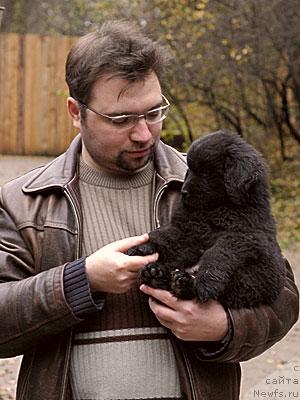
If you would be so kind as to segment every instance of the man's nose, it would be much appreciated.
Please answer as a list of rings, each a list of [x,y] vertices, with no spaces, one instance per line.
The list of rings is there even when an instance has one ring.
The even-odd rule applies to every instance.
[[[152,134],[145,120],[145,118],[140,118],[137,123],[132,129],[131,136],[131,140],[134,141],[143,142],[147,142],[152,136]]]

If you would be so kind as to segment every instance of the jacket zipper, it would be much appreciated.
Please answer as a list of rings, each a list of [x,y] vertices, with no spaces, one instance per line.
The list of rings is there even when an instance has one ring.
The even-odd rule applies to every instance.
[[[166,189],[168,185],[167,183],[166,183],[161,186],[154,200],[154,223],[155,229],[159,228],[160,224],[158,216],[158,204],[163,193]],[[197,399],[195,391],[194,382],[191,366],[187,356],[183,350],[181,348],[181,352],[183,356],[185,363],[190,385],[193,398],[195,400]]]
[[[35,355],[36,350],[35,352],[34,350],[34,356],[32,357],[31,358],[30,365],[26,372],[26,375],[23,382],[22,391],[20,388],[20,396],[18,398],[26,400],[24,396],[25,396],[25,391],[27,387],[28,378],[32,370],[33,359]]]
[[[77,230],[77,247],[75,257],[78,259],[80,255],[79,250],[81,245],[80,228],[80,220],[76,207],[75,203],[71,194],[67,188],[65,188],[64,193],[70,204],[74,214],[76,222]],[[62,387],[61,400],[64,400],[66,395],[68,369],[65,366],[64,371],[62,383]],[[71,328],[68,342],[68,346],[66,351],[65,360],[69,360],[70,359],[71,349],[71,339],[73,335],[73,328]]]
[[[154,228],[156,229],[160,227],[160,224],[158,216],[158,204],[163,193],[167,187],[169,185],[166,183],[162,185],[157,194],[154,200]]]
[[[63,400],[66,398],[67,380],[67,370],[68,370],[65,365],[64,372],[62,383],[62,387],[61,400]],[[71,344],[72,340],[71,339],[73,335],[73,328],[71,328],[70,333],[70,337],[68,341],[68,346],[66,352],[65,360],[70,358],[71,350]]]
[[[76,258],[79,258],[80,254],[79,255],[79,251],[81,244],[81,238],[79,233],[80,231],[80,219],[78,215],[77,209],[71,194],[67,188],[65,188],[64,193],[70,204],[72,209],[75,216],[77,229],[77,233],[78,237],[77,241]]]
[[[187,371],[190,383],[190,385],[192,393],[193,399],[195,400],[197,399],[194,386],[194,382],[192,370],[190,364],[190,363],[187,356],[183,350],[182,353],[184,358]]]

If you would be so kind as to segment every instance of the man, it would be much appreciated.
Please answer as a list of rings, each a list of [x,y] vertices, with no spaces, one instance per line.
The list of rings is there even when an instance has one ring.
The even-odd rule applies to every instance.
[[[66,152],[51,163],[5,185],[1,190],[0,231],[0,306],[1,317],[0,352],[2,358],[24,354],[18,382],[17,399],[197,399],[238,399],[240,380],[239,362],[260,354],[285,335],[298,317],[298,295],[288,263],[286,286],[273,306],[263,306],[256,309],[225,310],[216,300],[201,304],[194,300],[185,301],[176,299],[169,292],[136,285],[137,272],[146,264],[157,259],[157,254],[141,257],[128,257],[125,252],[131,247],[147,241],[147,232],[168,221],[178,198],[186,170],[184,158],[175,150],[159,141],[162,125],[170,104],[161,89],[162,74],[167,62],[165,50],[128,23],[112,21],[103,25],[99,31],[85,36],[70,50],[66,65],[66,78],[70,91],[68,109],[74,125],[80,132]]]

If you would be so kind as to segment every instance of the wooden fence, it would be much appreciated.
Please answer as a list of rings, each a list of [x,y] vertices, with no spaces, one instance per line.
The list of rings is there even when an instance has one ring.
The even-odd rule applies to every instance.
[[[70,118],[67,113],[66,104],[67,87],[64,80],[64,66],[67,53],[76,38],[63,36],[57,37],[51,37],[28,34],[24,35],[0,33],[0,154],[49,155],[55,155],[64,151],[76,133],[72,126]]]

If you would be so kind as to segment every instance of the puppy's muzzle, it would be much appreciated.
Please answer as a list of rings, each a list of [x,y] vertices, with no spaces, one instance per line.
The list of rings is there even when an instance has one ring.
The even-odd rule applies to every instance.
[[[189,199],[191,195],[190,194],[187,190],[182,190],[181,193],[182,196],[185,201]]]
[[[183,204],[187,206],[190,204],[191,196],[191,195],[188,191],[184,190],[181,191],[181,192]]]

